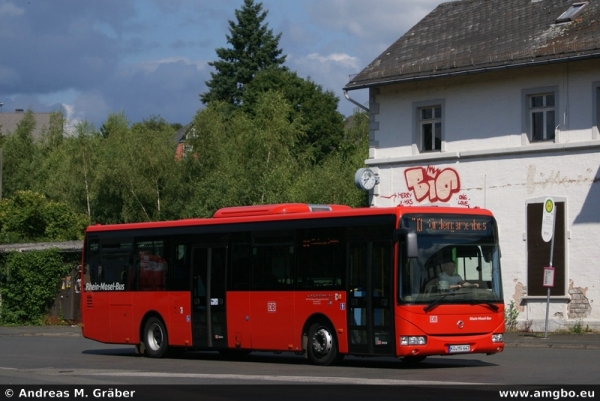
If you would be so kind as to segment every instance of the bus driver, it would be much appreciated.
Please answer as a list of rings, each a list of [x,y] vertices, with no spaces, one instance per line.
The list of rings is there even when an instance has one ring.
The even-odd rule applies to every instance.
[[[443,270],[439,277],[438,284],[440,290],[457,290],[463,287],[478,287],[477,283],[472,284],[465,281],[463,279],[458,273],[455,273],[456,267],[454,260],[449,260],[441,264]]]

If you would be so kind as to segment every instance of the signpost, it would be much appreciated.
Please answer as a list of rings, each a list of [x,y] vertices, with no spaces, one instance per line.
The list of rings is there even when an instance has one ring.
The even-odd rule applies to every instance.
[[[552,288],[554,285],[554,276],[555,268],[550,266],[548,267],[544,267],[543,283],[543,287]]]
[[[555,220],[556,208],[552,197],[547,197],[544,202],[543,208],[542,227],[541,231],[542,239],[546,242],[551,242],[549,267],[544,267],[543,282],[543,286],[547,288],[547,303],[546,308],[545,329],[544,338],[547,338],[549,314],[550,293],[551,289],[554,285],[554,275],[553,260],[554,242]]]

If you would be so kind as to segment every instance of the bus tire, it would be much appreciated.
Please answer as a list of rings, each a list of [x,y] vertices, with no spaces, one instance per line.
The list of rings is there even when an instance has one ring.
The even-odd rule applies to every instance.
[[[337,342],[334,330],[333,330],[329,324],[321,322],[316,322],[311,325],[308,332],[308,341],[307,350],[309,359],[314,365],[327,366],[333,364],[340,360],[341,355],[338,354]]]
[[[165,356],[168,350],[168,338],[166,329],[162,321],[155,317],[150,317],[146,323],[143,333],[143,339],[146,356],[154,358],[160,358]]]

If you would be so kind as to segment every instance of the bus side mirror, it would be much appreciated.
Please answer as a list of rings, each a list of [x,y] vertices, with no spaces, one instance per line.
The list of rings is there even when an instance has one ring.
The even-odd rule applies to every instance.
[[[418,253],[417,234],[413,232],[410,232],[406,234],[407,253],[407,257],[410,258],[416,258],[418,257]]]

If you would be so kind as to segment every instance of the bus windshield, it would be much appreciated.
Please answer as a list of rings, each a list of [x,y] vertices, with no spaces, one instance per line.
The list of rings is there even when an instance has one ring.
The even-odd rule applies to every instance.
[[[421,303],[432,306],[443,303],[503,303],[496,221],[490,216],[426,215],[409,215],[402,218],[401,225],[402,229],[417,233],[418,256],[413,258],[401,257],[399,267],[399,301],[404,304]]]

